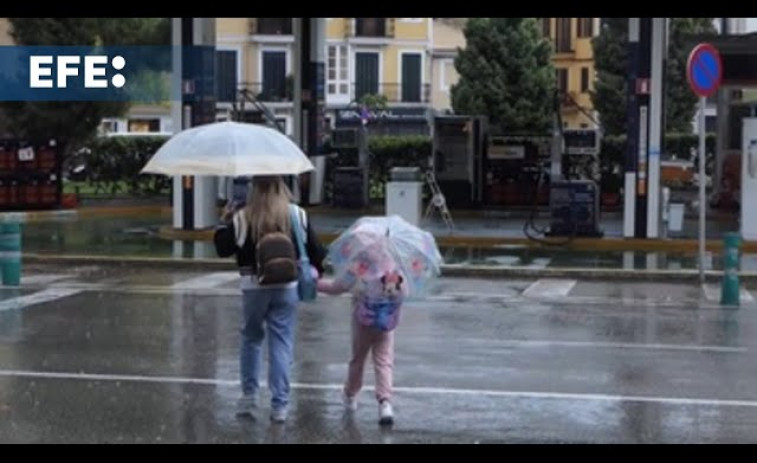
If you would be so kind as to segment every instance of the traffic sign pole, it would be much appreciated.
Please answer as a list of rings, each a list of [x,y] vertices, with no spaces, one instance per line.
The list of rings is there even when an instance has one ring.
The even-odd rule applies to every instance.
[[[699,275],[701,284],[705,282],[705,267],[706,213],[707,202],[706,201],[706,156],[705,133],[705,119],[706,97],[700,97],[699,102],[699,205]]]
[[[699,272],[700,280],[703,284],[705,280],[705,265],[706,209],[707,205],[706,194],[706,158],[705,135],[705,116],[706,98],[716,93],[722,81],[722,62],[718,50],[710,44],[704,43],[696,45],[690,54],[687,64],[687,76],[691,89],[699,98],[699,228]]]

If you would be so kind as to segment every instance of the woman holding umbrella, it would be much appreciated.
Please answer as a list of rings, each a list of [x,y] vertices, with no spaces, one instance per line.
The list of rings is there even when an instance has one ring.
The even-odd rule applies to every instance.
[[[261,348],[266,323],[269,334],[269,387],[272,393],[271,419],[279,423],[286,420],[289,401],[289,380],[292,361],[295,315],[301,289],[304,298],[313,285],[297,284],[308,272],[300,271],[300,267],[309,269],[308,262],[320,271],[325,254],[304,211],[292,203],[292,196],[281,176],[295,176],[314,170],[313,164],[297,145],[284,134],[262,125],[233,122],[217,122],[186,129],[171,137],[151,158],[141,172],[174,176],[236,177],[253,177],[253,184],[246,205],[237,212],[228,207],[214,237],[217,253],[222,257],[235,256],[242,275],[243,310],[244,314],[240,360],[243,397],[239,402],[238,415],[252,415],[258,401]]]
[[[293,359],[294,328],[298,303],[296,260],[301,258],[296,244],[290,247],[289,254],[279,252],[306,235],[305,250],[309,261],[319,273],[323,272],[322,264],[326,252],[320,244],[304,210],[292,203],[291,193],[281,177],[270,177],[254,177],[247,204],[237,212],[227,209],[222,218],[224,224],[215,231],[214,240],[219,257],[235,256],[243,277],[242,284],[244,317],[240,355],[241,380],[243,396],[239,401],[237,414],[253,416],[258,400],[262,342],[265,336],[264,322],[269,333],[269,387],[272,393],[271,419],[276,422],[286,421],[290,387],[290,371]]]

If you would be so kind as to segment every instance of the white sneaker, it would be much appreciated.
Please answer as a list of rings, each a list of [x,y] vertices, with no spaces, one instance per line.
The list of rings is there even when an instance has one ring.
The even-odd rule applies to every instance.
[[[384,400],[379,403],[379,425],[392,425],[394,422],[392,406],[388,400]]]
[[[258,404],[258,396],[255,394],[251,395],[245,395],[238,400],[237,409],[236,416],[243,416],[254,417],[254,413],[257,408]]]
[[[351,412],[356,411],[357,407],[357,398],[348,396],[347,394],[343,392],[343,403],[346,409],[347,410]]]
[[[288,411],[286,407],[278,409],[273,409],[271,412],[270,419],[275,423],[284,423],[287,419],[288,415]]]

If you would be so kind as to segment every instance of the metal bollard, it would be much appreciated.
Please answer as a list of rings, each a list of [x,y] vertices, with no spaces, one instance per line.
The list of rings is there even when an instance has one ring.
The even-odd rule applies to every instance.
[[[723,264],[724,275],[721,285],[721,305],[738,306],[740,303],[740,287],[739,278],[740,256],[740,235],[737,233],[727,233],[724,237]]]
[[[0,258],[2,278],[2,284],[12,286],[19,286],[21,275],[21,227],[19,223],[15,222],[0,223]]]

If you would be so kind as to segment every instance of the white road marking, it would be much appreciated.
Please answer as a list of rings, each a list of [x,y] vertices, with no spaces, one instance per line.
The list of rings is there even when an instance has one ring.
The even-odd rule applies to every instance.
[[[721,289],[718,285],[714,284],[710,284],[704,283],[702,286],[704,294],[706,299],[710,301],[720,301],[721,297]],[[742,287],[740,290],[740,303],[750,303],[754,301],[753,297],[749,291]]]
[[[33,305],[52,301],[73,295],[81,292],[81,289],[71,288],[47,288],[47,289],[30,294],[7,299],[0,301],[0,312],[16,309],[21,309]]]
[[[577,280],[567,279],[539,279],[524,290],[522,294],[526,297],[551,298],[559,298],[567,296],[572,289],[577,284]]]
[[[492,341],[488,340],[485,342],[507,347],[557,347],[592,348],[601,349],[605,348],[618,349],[639,349],[656,350],[681,351],[723,353],[746,353],[749,349],[742,347],[736,347],[709,345],[675,344],[635,343],[590,342],[588,341],[564,341],[542,340],[500,340]]]
[[[624,395],[589,393],[573,393],[477,389],[408,386],[393,388],[396,392],[412,394],[424,394],[497,397],[521,399],[591,401],[654,403],[668,405],[701,406],[723,406],[749,408],[757,408],[757,400],[731,400],[727,399]],[[79,373],[27,371],[21,370],[0,370],[0,377],[52,379],[98,381],[191,384],[218,386],[238,386],[239,382],[235,380],[207,378],[196,378],[161,376],[126,375]],[[301,390],[326,390],[341,391],[344,384],[306,383],[292,383],[291,388]],[[373,391],[373,386],[365,386],[366,390]],[[267,387],[264,383],[260,387]]]
[[[526,265],[522,265],[523,268],[538,269],[542,269],[547,267],[551,261],[553,259],[549,258],[534,258],[530,263]]]
[[[21,275],[21,285],[47,285],[53,282],[65,279],[72,278],[72,275],[60,274],[37,274],[33,275]]]

